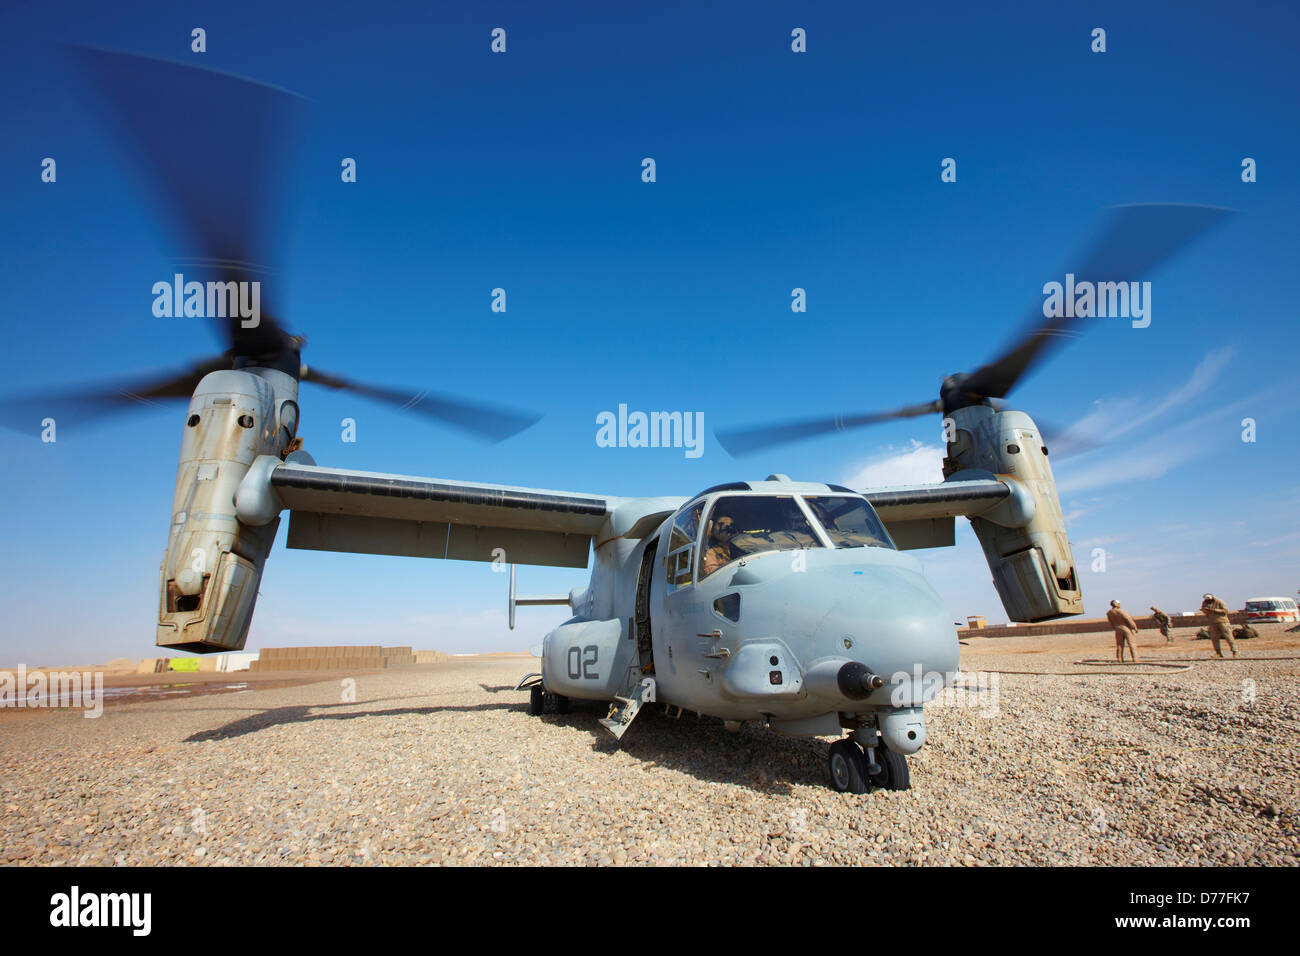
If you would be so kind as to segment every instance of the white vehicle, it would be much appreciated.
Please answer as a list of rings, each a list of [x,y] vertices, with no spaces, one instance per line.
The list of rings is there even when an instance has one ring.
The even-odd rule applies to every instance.
[[[1247,600],[1245,607],[1248,622],[1295,622],[1300,621],[1300,612],[1294,599],[1286,597],[1258,597]]]

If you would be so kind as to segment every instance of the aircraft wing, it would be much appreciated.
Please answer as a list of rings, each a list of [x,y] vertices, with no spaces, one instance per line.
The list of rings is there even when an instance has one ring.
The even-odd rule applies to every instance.
[[[685,498],[643,499],[331,468],[263,456],[250,469],[235,498],[241,522],[267,524],[283,509],[291,511],[287,547],[298,549],[586,568],[591,545],[616,536],[640,537],[652,532]],[[954,516],[986,514],[1014,494],[1010,484],[991,478],[874,489],[864,492],[901,550],[954,545]]]
[[[269,489],[274,503],[265,513],[274,515],[280,506],[290,509],[288,548],[586,568],[591,542],[625,498],[331,468],[260,458],[241,487],[237,503],[242,513],[253,510],[261,489]]]
[[[862,493],[872,504],[901,550],[951,546],[955,543],[955,515],[969,516],[982,514],[996,507],[1013,494],[1011,486],[992,477],[985,479],[961,480],[930,484],[871,489]]]

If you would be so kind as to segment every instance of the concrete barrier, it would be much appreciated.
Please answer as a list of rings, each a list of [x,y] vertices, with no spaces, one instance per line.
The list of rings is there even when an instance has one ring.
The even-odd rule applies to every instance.
[[[1095,619],[1067,619],[1037,624],[1019,624],[1012,626],[998,626],[979,628],[958,628],[958,638],[979,637],[993,638],[1008,637],[1041,636],[1113,631],[1114,627],[1105,618]],[[1209,620],[1204,614],[1197,614],[1189,617],[1171,616],[1171,628],[1202,627],[1208,626]],[[1160,628],[1158,623],[1152,616],[1134,617],[1140,631]],[[1235,625],[1248,621],[1245,610],[1229,613],[1230,624]]]
[[[385,647],[369,645],[365,646],[299,647],[265,648],[260,651],[258,659],[251,664],[250,669],[258,672],[281,671],[347,671],[388,669],[412,666],[420,662],[411,647]]]

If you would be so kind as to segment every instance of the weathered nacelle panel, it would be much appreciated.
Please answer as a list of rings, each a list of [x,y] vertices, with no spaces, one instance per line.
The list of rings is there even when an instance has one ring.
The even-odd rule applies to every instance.
[[[1020,622],[1042,621],[1083,612],[1082,594],[1047,453],[1041,434],[1035,423],[1021,411],[995,412],[991,407],[978,405],[956,410],[951,415],[956,430],[943,466],[945,478],[962,471],[990,473],[1013,487],[1013,494],[1002,504],[981,516],[971,516],[971,525],[981,543],[998,592],[1010,620]]]
[[[257,455],[277,453],[296,427],[296,381],[282,373],[266,369],[210,372],[198,385],[187,410],[168,543],[161,570],[157,645],[200,653],[243,649],[255,602],[262,568],[275,536],[278,519],[257,527],[242,524],[236,515],[235,492]]]

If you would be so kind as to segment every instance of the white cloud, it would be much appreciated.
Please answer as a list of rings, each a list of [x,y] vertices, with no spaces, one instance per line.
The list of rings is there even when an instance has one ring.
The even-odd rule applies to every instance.
[[[1150,400],[1130,398],[1099,400],[1092,411],[1082,418],[1062,436],[1066,445],[1072,438],[1094,436],[1108,442],[1123,436],[1173,411],[1185,410],[1190,401],[1208,389],[1221,375],[1233,357],[1234,349],[1224,347],[1206,354],[1183,383],[1153,404]]]
[[[1132,535],[1104,535],[1102,536],[1080,540],[1076,542],[1072,542],[1072,547],[1081,551],[1089,551],[1094,548],[1099,547],[1105,547],[1126,541],[1131,540]]]
[[[1280,383],[1229,404],[1216,407],[1196,418],[1184,419],[1171,427],[1162,428],[1155,433],[1138,436],[1126,443],[1108,446],[1105,458],[1097,458],[1095,454],[1078,456],[1084,463],[1081,468],[1072,461],[1055,469],[1058,493],[1066,494],[1134,481],[1161,478],[1173,469],[1192,460],[1222,451],[1225,435],[1236,433],[1221,427],[1225,418],[1244,408],[1258,406],[1287,383]],[[1167,401],[1160,406],[1175,407]],[[1219,441],[1209,440],[1217,434]]]
[[[1289,533],[1274,537],[1262,540],[1252,541],[1245,547],[1248,549],[1255,550],[1266,547],[1282,544],[1288,544],[1300,542],[1300,531],[1294,531]]]
[[[1057,476],[1058,492],[1062,494],[1076,493],[1121,483],[1162,477],[1174,468],[1206,453],[1207,449],[1203,445],[1189,442],[1179,443],[1157,443],[1127,448],[1119,454],[1080,469],[1069,469],[1064,476]]]
[[[883,455],[856,467],[847,479],[841,482],[847,486],[859,490],[874,488],[942,482],[942,465],[945,449],[941,446],[925,444],[913,438],[909,447],[902,451],[891,445]]]
[[[1197,365],[1186,382],[1169,394],[1153,408],[1144,414],[1138,415],[1120,427],[1117,435],[1125,434],[1173,410],[1183,410],[1192,399],[1209,388],[1224,370],[1234,354],[1231,348],[1223,348],[1208,353]]]

